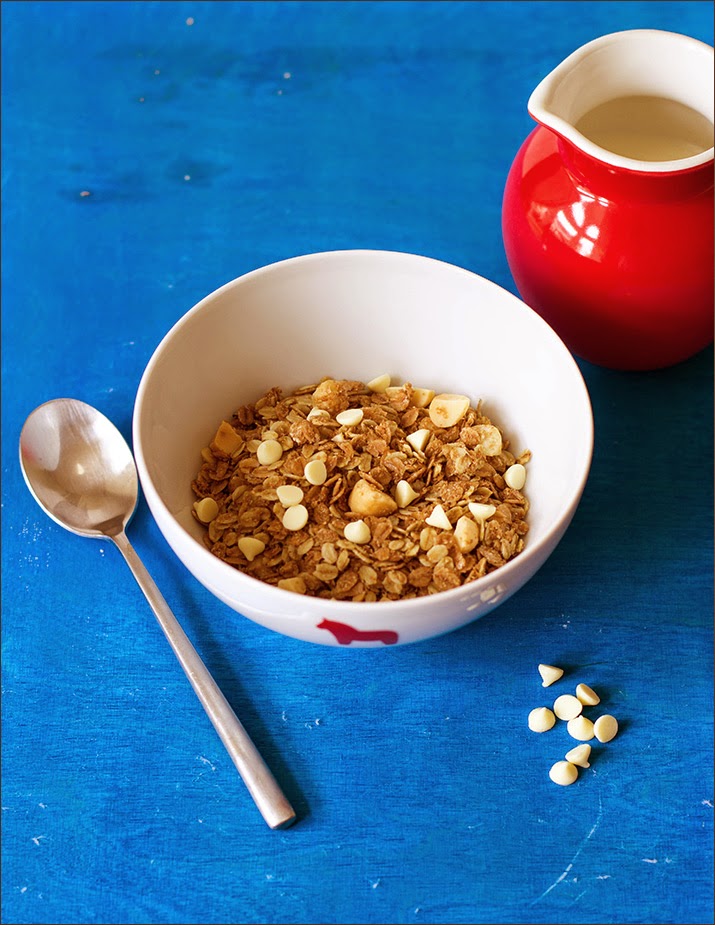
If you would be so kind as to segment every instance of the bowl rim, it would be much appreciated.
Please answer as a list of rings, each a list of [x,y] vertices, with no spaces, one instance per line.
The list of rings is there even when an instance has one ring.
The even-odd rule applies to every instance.
[[[356,248],[312,252],[281,259],[250,270],[224,283],[204,296],[175,321],[158,343],[144,369],[137,389],[132,420],[133,447],[141,483],[152,517],[172,549],[192,575],[212,593],[219,593],[208,579],[199,579],[178,554],[163,530],[154,510],[155,504],[164,516],[195,549],[195,553],[205,566],[200,572],[217,575],[215,584],[220,586],[222,577],[237,583],[237,593],[221,591],[224,600],[228,596],[240,608],[240,587],[244,581],[264,594],[269,608],[271,599],[282,603],[280,619],[303,621],[308,615],[306,609],[297,608],[290,614],[288,604],[300,598],[307,607],[326,606],[346,616],[351,613],[354,617],[359,609],[379,607],[381,615],[396,615],[406,607],[413,611],[434,607],[435,599],[440,601],[457,600],[468,594],[472,596],[503,578],[507,581],[512,572],[523,570],[525,561],[538,560],[542,551],[556,539],[558,543],[572,520],[590,475],[594,446],[594,421],[591,400],[583,375],[574,357],[558,334],[537,312],[509,290],[471,270],[438,258],[394,250]],[[150,380],[164,352],[176,334],[209,304],[226,292],[288,266],[346,257],[394,259],[438,265],[443,270],[463,274],[493,288],[532,315],[536,322],[554,341],[573,377],[584,412],[582,473],[566,505],[537,541],[500,567],[473,581],[450,589],[412,598],[373,602],[342,600],[306,595],[283,589],[245,573],[217,557],[184,527],[164,502],[149,473],[141,435],[141,421]],[[547,555],[536,570],[546,561]]]

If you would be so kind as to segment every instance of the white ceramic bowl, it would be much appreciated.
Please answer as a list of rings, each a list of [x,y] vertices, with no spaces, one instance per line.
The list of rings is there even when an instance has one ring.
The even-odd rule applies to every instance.
[[[538,315],[509,292],[471,272],[434,259],[395,252],[356,250],[321,253],[293,258],[249,272],[209,294],[177,322],[157,347],[142,377],[136,399],[133,426],[134,449],[145,498],[161,532],[184,565],[209,591],[235,611],[277,632],[316,643],[338,645],[339,623],[368,636],[350,642],[353,647],[410,643],[448,632],[488,613],[527,583],[559,543],[578,505],[589,472],[593,442],[593,421],[588,393],[578,367],[562,341]],[[210,442],[220,421],[277,384],[287,392],[326,376],[367,381],[382,374],[441,392],[468,394],[504,430],[516,452],[529,448],[533,455],[528,467],[529,531],[523,552],[496,571],[462,587],[411,600],[364,603],[320,599],[280,589],[243,574],[210,553],[201,540],[202,530],[191,515],[194,498],[190,486],[200,464],[200,450]]]

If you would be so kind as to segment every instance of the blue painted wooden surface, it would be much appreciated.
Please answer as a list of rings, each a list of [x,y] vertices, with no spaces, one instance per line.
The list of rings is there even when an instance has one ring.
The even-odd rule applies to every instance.
[[[670,28],[712,43],[712,4],[699,2],[393,3],[14,2],[2,4],[3,149],[2,566],[3,594],[3,921],[9,923],[712,923],[712,620],[712,352],[656,374],[620,374],[581,364],[595,406],[596,442],[592,474],[573,524],[553,557],[522,591],[483,620],[443,638],[395,650],[332,651],[277,636],[235,615],[210,597],[174,559],[142,502],[129,536],[300,812],[294,829],[271,833],[256,811],[117,552],[65,532],[42,514],[24,487],[16,459],[22,420],[41,401],[69,394],[99,406],[128,435],[138,378],[162,335],[199,297],[239,274],[279,258],[325,249],[372,247],[419,252],[467,267],[513,290],[499,231],[501,195],[510,160],[531,126],[525,100],[541,77],[579,45],[603,33],[634,27]],[[600,691],[623,728],[572,788],[557,788],[547,770],[573,742],[561,728],[539,737],[526,729],[527,711],[582,679]],[[568,666],[568,678],[546,695],[535,669],[540,660]]]

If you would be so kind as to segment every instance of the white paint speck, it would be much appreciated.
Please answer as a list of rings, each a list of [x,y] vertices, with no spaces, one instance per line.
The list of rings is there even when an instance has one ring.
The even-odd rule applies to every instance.
[[[91,192],[87,190],[83,190],[79,193],[80,197],[85,198],[91,195]]]
[[[646,863],[654,864],[658,863],[657,859],[653,858],[643,858],[642,861]]]
[[[193,17],[188,17],[186,20],[186,24],[187,26],[191,26],[193,25],[195,21]]]
[[[191,176],[189,174],[185,174],[183,178],[185,182],[186,181],[190,181],[191,180]]]
[[[286,81],[287,80],[291,79],[292,76],[291,73],[286,71],[286,72],[283,73],[283,77]]]
[[[161,73],[159,69],[155,69],[154,71],[154,75],[159,75]]]
[[[32,837],[32,840],[35,845],[39,846],[41,840],[47,837],[45,836],[47,835],[39,835],[35,837]]]
[[[371,888],[374,889],[378,888],[381,883],[381,879],[379,877],[376,881],[372,882],[371,883]]]
[[[703,799],[701,803],[701,805],[706,805],[712,808],[713,808],[713,802],[707,799]]]

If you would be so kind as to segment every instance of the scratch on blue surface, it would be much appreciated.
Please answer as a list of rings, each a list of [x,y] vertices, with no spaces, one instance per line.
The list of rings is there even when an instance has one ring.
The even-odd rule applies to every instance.
[[[558,884],[562,882],[572,869],[576,861],[590,839],[592,838],[601,822],[603,812],[602,801],[599,794],[599,807],[596,819],[590,830],[580,844],[571,860],[563,871],[555,881],[538,897],[530,905],[534,905],[546,897]]]

